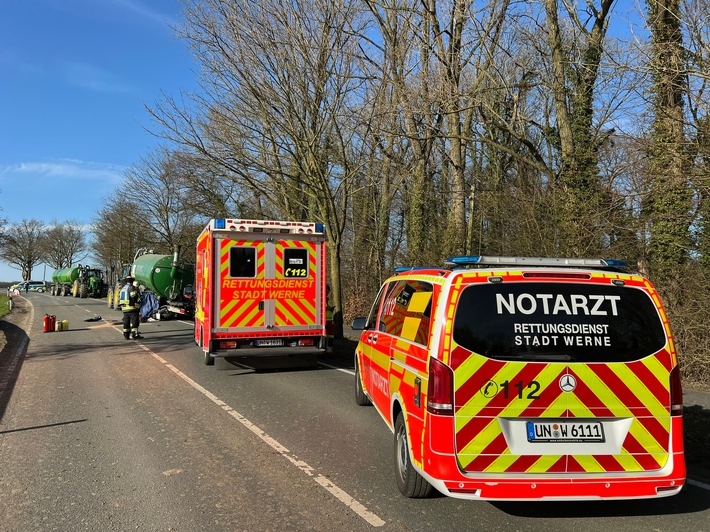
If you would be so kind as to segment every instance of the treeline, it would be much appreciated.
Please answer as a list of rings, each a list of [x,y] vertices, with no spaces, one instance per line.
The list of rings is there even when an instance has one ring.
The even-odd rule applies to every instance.
[[[710,277],[707,273],[709,234],[706,230],[710,144],[707,85],[710,75],[709,4],[700,0],[649,0],[634,14],[629,3],[606,0],[572,1],[372,0],[201,0],[187,3],[179,35],[189,44],[200,67],[201,92],[166,97],[150,107],[155,133],[165,139],[164,146],[130,168],[122,187],[100,209],[95,253],[107,264],[129,260],[137,247],[192,250],[197,233],[209,217],[235,217],[322,221],[328,230],[329,262],[337,315],[341,318],[365,313],[382,280],[398,265],[439,265],[446,256],[470,254],[623,258],[656,283],[668,308],[686,380],[709,382]]]

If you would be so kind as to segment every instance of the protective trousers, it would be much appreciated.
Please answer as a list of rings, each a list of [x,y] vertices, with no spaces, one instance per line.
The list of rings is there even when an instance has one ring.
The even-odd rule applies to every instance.
[[[140,321],[139,318],[139,308],[134,310],[126,311],[123,312],[123,334],[125,339],[134,338],[138,336],[138,329]]]

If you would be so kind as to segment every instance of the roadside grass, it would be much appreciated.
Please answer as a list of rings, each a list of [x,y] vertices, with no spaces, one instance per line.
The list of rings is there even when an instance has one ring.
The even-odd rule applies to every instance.
[[[0,319],[6,315],[10,312],[9,299],[9,297],[5,294],[0,294]]]

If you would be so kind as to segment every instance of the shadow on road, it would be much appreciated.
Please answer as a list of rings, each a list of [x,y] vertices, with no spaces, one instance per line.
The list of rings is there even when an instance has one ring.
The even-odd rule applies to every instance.
[[[23,362],[29,339],[27,333],[20,326],[8,321],[0,320],[0,333],[4,334],[6,341],[4,346],[0,354],[0,421],[4,418],[5,412],[13,393]]]
[[[496,502],[492,504],[500,510],[513,516],[532,518],[588,518],[638,516],[656,516],[686,514],[706,511],[710,506],[710,498],[693,496],[688,491],[700,489],[692,486],[688,486],[680,493],[672,497],[657,499],[614,501],[553,502],[525,502],[521,503],[507,502]]]

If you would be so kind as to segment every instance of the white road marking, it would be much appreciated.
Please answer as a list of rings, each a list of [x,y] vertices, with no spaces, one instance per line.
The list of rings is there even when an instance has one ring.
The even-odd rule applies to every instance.
[[[687,479],[687,484],[688,484],[710,491],[710,484],[705,483],[691,479]]]
[[[355,372],[354,371],[324,363],[319,361],[318,364],[328,368],[343,372],[344,373],[354,376]]]
[[[308,476],[313,478],[316,483],[325,489],[369,524],[374,527],[382,527],[386,522],[369,510],[362,504],[321,474],[317,473],[314,468],[294,455],[284,446],[208,390],[203,387],[170,363],[141,343],[137,343],[139,346],[163,364],[178,376],[221,408],[273,449]]]

